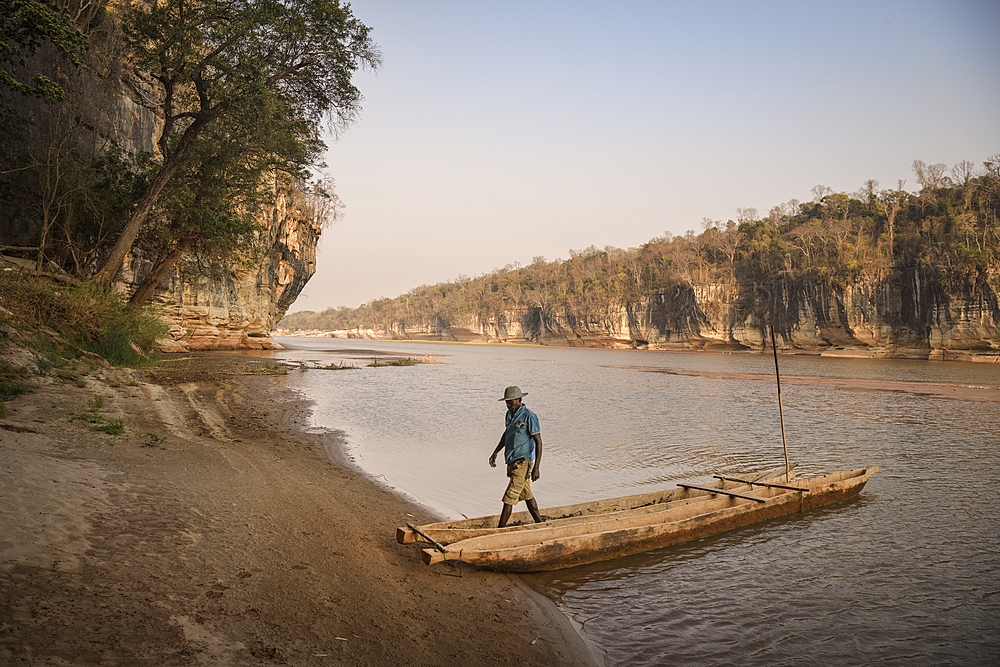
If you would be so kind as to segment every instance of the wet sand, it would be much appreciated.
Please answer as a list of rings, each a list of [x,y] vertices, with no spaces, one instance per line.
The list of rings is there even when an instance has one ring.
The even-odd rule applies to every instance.
[[[107,368],[85,376],[85,386],[44,377],[34,392],[7,403],[8,415],[0,419],[0,663],[32,665],[586,665],[594,659],[567,619],[546,599],[517,578],[453,564],[423,566],[417,546],[396,544],[393,530],[408,521],[423,523],[437,518],[377,485],[344,461],[331,437],[307,433],[307,407],[284,387],[281,376],[245,374],[261,360],[219,353],[183,355],[142,373]],[[116,435],[92,429],[120,420],[125,430]]]

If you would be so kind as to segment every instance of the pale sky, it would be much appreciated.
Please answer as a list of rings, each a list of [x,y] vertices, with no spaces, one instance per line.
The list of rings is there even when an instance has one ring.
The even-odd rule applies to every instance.
[[[553,261],[590,246],[636,247],[657,236],[702,230],[701,219],[735,220],[737,207],[766,211],[791,199],[810,201],[816,184],[851,193],[872,177],[885,189],[905,178],[907,190],[918,190],[911,165],[915,158],[930,163],[981,162],[1000,151],[1000,0],[885,1],[669,2],[354,0],[351,10],[369,27],[384,56],[383,70],[355,77],[365,99],[360,121],[330,145],[327,168],[345,205],[344,218],[326,230],[321,240],[317,271],[289,312],[357,305],[465,275],[475,277],[512,263],[528,264],[537,255]]]

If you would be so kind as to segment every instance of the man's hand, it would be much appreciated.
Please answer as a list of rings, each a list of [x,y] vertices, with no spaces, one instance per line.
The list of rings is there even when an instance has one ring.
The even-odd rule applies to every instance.
[[[540,474],[539,467],[536,465],[532,470],[531,477],[531,481],[535,482],[536,481],[540,478]]]
[[[494,453],[489,459],[489,463],[491,467],[496,467],[496,453]]]

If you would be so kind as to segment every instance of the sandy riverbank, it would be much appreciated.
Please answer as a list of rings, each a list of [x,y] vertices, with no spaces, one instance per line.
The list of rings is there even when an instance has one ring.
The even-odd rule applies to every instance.
[[[449,564],[428,569],[420,560],[417,548],[396,544],[393,529],[407,521],[426,522],[434,517],[378,486],[339,459],[328,457],[329,437],[306,433],[307,410],[276,376],[244,373],[259,360],[237,355],[205,353],[179,356],[143,373],[104,368],[73,384],[42,377],[36,390],[7,404],[9,414],[0,420],[0,663],[33,665],[583,665],[592,660],[584,644],[556,607],[515,578]],[[117,435],[96,431],[86,417],[98,414],[105,425],[121,419],[125,430]]]

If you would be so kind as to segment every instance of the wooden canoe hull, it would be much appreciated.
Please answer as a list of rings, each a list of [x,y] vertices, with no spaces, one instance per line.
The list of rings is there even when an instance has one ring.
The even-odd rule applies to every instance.
[[[427,536],[440,544],[445,545],[471,538],[500,533],[521,531],[553,526],[589,522],[595,517],[614,512],[634,512],[639,513],[659,511],[669,504],[680,504],[711,499],[713,494],[704,491],[673,488],[628,496],[542,509],[542,513],[546,521],[541,524],[534,523],[529,513],[525,511],[512,514],[509,525],[504,528],[497,528],[499,515],[421,525],[417,527]],[[764,480],[785,481],[785,468],[781,467],[739,476],[744,479],[756,482]],[[404,544],[428,541],[407,526],[397,528],[396,535],[397,542]],[[716,481],[707,486],[732,490],[749,488],[748,485],[733,481]],[[790,477],[794,477],[794,467],[793,463]]]
[[[878,467],[870,467],[796,482],[804,491],[772,489],[762,492],[755,488],[754,493],[767,496],[764,502],[735,498],[721,498],[664,510],[663,512],[630,517],[606,518],[589,525],[591,532],[572,534],[573,526],[546,528],[518,533],[488,535],[457,542],[447,547],[444,554],[434,549],[423,549],[423,559],[428,565],[450,559],[497,571],[518,572],[549,571],[621,557],[703,537],[857,496]]]

